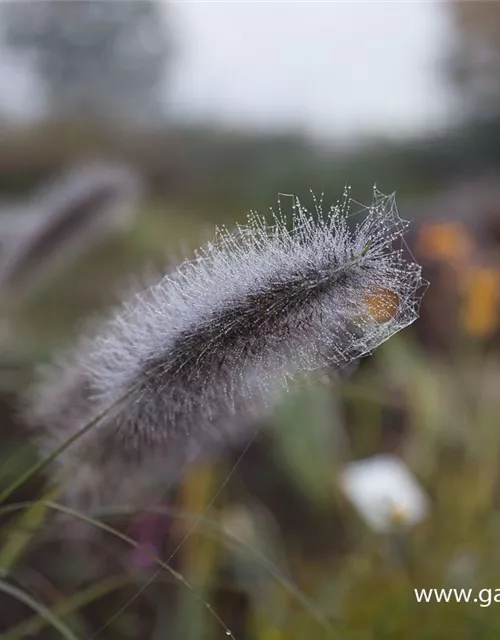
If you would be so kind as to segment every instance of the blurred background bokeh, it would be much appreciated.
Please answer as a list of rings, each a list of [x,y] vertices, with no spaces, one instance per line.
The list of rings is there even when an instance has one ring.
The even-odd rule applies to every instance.
[[[135,509],[61,518],[29,507],[47,488],[43,473],[18,489],[0,509],[0,635],[6,639],[71,637],[53,623],[61,620],[78,638],[208,640],[230,636],[240,640],[499,638],[500,603],[416,603],[414,587],[500,588],[500,2],[476,0],[429,2],[169,2],[105,0],[21,1],[0,3],[0,491],[16,480],[36,461],[37,453],[18,415],[19,399],[36,369],[73,339],[89,319],[111,307],[129,287],[171,267],[211,236],[215,225],[243,222],[250,208],[266,213],[281,194],[296,194],[306,206],[312,203],[311,190],[333,204],[350,183],[354,198],[369,205],[374,182],[383,193],[396,192],[400,215],[413,221],[406,241],[430,282],[418,323],[381,347],[352,377],[333,386],[320,379],[287,395],[245,449],[231,450],[214,463],[189,468],[176,488],[157,487],[147,503]],[[158,564],[151,554],[166,559],[194,588],[194,592]]]

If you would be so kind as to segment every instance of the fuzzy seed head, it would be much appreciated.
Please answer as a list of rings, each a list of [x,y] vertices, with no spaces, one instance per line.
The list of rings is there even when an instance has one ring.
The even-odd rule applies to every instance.
[[[41,445],[46,451],[74,433],[107,407],[112,407],[100,423],[61,456],[60,463],[82,471],[84,479],[75,485],[79,497],[84,486],[100,503],[117,494],[135,493],[144,475],[173,481],[187,462],[213,454],[230,441],[245,435],[248,425],[269,408],[294,375],[323,368],[337,373],[416,320],[422,291],[421,267],[404,259],[401,243],[407,224],[398,215],[393,197],[374,192],[373,204],[358,217],[349,213],[352,205],[347,191],[342,201],[325,213],[317,200],[312,214],[293,198],[293,216],[288,220],[280,207],[270,227],[263,218],[252,212],[247,226],[218,230],[214,241],[148,289],[125,301],[113,316],[79,341],[75,348],[41,378],[30,396],[29,422],[46,427]]]

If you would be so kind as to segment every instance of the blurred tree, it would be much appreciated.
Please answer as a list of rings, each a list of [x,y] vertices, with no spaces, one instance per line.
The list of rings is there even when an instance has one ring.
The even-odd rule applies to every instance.
[[[161,91],[171,51],[168,27],[164,13],[164,4],[150,0],[59,0],[15,0],[0,4],[0,24],[4,44],[28,64],[40,80],[45,90],[48,111],[52,117],[68,119],[130,120],[144,124],[162,116]]]
[[[448,0],[446,6],[452,28],[452,44],[446,67],[448,73],[459,92],[468,115],[476,119],[500,117],[500,3],[490,0]]]

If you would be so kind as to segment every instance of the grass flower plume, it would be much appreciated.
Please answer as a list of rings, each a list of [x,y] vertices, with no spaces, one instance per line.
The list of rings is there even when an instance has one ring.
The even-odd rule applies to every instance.
[[[94,163],[76,167],[60,176],[34,194],[32,200],[6,216],[7,230],[3,219],[0,228],[0,289],[3,304],[6,298],[18,298],[30,291],[45,277],[74,261],[76,257],[100,242],[104,237],[124,227],[131,221],[142,190],[139,177],[129,167],[108,163]]]
[[[141,476],[174,480],[186,463],[217,451],[229,441],[243,436],[254,418],[267,411],[284,387],[298,374],[323,368],[335,373],[368,353],[417,318],[422,283],[420,267],[404,258],[401,242],[407,223],[399,217],[393,199],[375,191],[373,203],[357,217],[348,214],[352,203],[347,196],[327,212],[318,202],[311,214],[294,197],[292,217],[287,220],[280,207],[271,226],[255,213],[249,216],[248,224],[230,232],[219,228],[214,241],[148,289],[133,296],[43,374],[29,397],[28,422],[43,427],[41,440],[43,451],[50,450],[108,407],[112,407],[98,424],[58,458],[61,465],[84,474],[73,483],[75,495],[102,499],[124,492],[137,490]]]

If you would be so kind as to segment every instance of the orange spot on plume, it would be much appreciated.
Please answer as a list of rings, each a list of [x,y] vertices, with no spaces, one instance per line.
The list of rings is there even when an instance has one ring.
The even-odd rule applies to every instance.
[[[400,297],[394,292],[387,289],[381,289],[366,298],[368,313],[370,317],[379,323],[384,323],[389,321],[396,316],[400,305]]]

